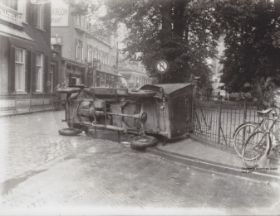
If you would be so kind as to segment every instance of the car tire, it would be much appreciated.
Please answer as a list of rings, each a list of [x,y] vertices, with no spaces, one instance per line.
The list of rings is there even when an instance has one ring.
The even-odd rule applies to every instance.
[[[82,130],[75,128],[63,128],[65,129],[60,129],[59,132],[60,135],[67,136],[74,136],[79,135],[82,131]]]
[[[132,141],[131,142],[131,148],[135,150],[144,150],[148,147],[151,147],[156,145],[158,141],[156,137],[150,136],[145,135],[143,136],[138,136]]]

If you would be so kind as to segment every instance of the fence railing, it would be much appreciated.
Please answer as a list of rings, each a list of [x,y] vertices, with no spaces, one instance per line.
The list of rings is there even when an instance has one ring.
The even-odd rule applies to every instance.
[[[233,147],[233,135],[236,128],[242,123],[250,121],[257,122],[260,120],[257,114],[257,107],[255,103],[244,101],[235,102],[231,101],[223,101],[210,99],[208,100],[195,100],[194,104],[193,117],[193,134],[206,141],[210,142],[226,147]]]

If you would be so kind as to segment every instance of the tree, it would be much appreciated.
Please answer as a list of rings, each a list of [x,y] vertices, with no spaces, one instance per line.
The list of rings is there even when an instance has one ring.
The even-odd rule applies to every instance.
[[[245,83],[249,83],[257,89],[266,89],[263,83],[268,83],[264,80],[273,80],[274,82],[279,84],[280,78],[279,74],[280,70],[280,48],[279,44],[280,16],[279,0],[275,0],[275,2],[266,0],[250,0],[246,1],[240,0],[227,0],[223,1],[218,1],[216,5],[215,16],[216,20],[220,23],[225,35],[225,44],[226,48],[224,58],[222,62],[224,65],[222,80],[225,83],[226,87],[232,91],[240,91]]]
[[[201,85],[206,86],[210,86],[209,76],[210,70],[206,62],[206,59],[215,55],[216,40],[219,35],[219,28],[213,16],[214,9],[212,1],[204,0],[190,1],[192,0],[106,0],[108,11],[107,15],[104,19],[111,28],[119,23],[124,23],[129,31],[128,37],[124,41],[126,45],[124,52],[128,53],[129,59],[142,61],[151,75],[156,75],[155,63],[162,58],[169,62],[169,69],[168,73],[161,77],[161,82],[183,82],[189,79],[191,74],[201,76]]]

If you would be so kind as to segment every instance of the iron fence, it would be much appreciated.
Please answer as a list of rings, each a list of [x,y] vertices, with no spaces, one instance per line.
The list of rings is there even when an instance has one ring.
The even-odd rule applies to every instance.
[[[254,103],[246,101],[235,102],[231,101],[224,101],[211,99],[203,100],[194,100],[193,113],[193,135],[205,140],[205,141],[217,144],[224,147],[233,147],[233,135],[236,128],[241,124],[245,122],[256,122],[260,121],[259,117],[257,114],[257,107]]]

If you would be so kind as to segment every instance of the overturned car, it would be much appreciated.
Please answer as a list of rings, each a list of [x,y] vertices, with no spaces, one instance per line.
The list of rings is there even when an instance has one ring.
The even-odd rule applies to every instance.
[[[144,149],[157,143],[156,137],[161,137],[167,140],[180,138],[188,135],[191,129],[192,105],[193,85],[189,83],[178,83],[176,84],[167,84],[145,85],[139,89],[134,91],[129,91],[128,89],[90,88],[82,86],[69,87],[58,89],[61,94],[66,94],[65,113],[65,120],[70,128],[62,129],[58,132],[62,135],[75,135],[85,131],[87,134],[89,131],[106,130],[116,131],[120,137],[123,134],[135,134],[130,146],[135,149]]]

